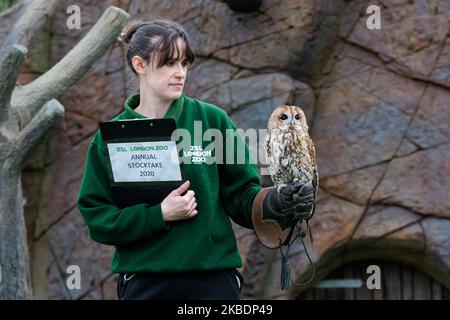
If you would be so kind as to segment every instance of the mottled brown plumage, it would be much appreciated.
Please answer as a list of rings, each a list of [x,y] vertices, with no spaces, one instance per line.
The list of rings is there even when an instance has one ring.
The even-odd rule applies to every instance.
[[[268,122],[268,133],[266,137],[265,146],[266,155],[269,162],[269,169],[274,185],[278,187],[278,190],[283,186],[291,182],[301,181],[305,183],[312,180],[317,190],[318,182],[318,175],[314,145],[308,133],[308,127],[305,116],[301,108],[297,106],[288,106],[284,105],[276,108],[271,115]]]

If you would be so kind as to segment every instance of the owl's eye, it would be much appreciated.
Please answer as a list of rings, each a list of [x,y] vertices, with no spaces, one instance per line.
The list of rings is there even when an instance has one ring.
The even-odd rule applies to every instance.
[[[298,114],[296,114],[295,117],[296,120],[300,120],[300,115]]]
[[[287,115],[283,113],[280,117],[280,120],[285,120],[289,117]]]

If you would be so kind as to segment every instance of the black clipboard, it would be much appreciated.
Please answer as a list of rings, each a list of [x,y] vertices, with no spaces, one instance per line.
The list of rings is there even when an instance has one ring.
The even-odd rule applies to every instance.
[[[139,204],[145,203],[151,206],[161,203],[166,196],[173,190],[179,187],[185,180],[183,166],[181,160],[179,167],[180,168],[181,180],[177,181],[139,182],[115,182],[111,165],[108,147],[108,143],[159,141],[170,141],[173,133],[176,129],[176,124],[174,119],[168,118],[166,119],[127,119],[118,121],[102,122],[99,124],[108,164],[108,169],[113,199],[117,207],[122,208]],[[178,149],[176,154],[180,155]]]

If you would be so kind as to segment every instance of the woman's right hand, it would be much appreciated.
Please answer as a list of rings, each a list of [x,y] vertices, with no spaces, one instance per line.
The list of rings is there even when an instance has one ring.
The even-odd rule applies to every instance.
[[[187,219],[191,218],[197,215],[197,210],[195,210],[197,205],[196,200],[194,196],[194,191],[188,190],[190,185],[189,181],[187,181],[181,185],[181,186],[174,190],[162,201],[161,206],[162,213],[164,221],[171,221]],[[184,195],[181,195],[186,191],[188,192]]]

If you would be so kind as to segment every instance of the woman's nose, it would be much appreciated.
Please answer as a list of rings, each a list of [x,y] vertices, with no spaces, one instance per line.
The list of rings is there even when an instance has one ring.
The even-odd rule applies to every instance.
[[[181,63],[177,63],[176,65],[175,76],[178,77],[185,77],[186,73],[186,71],[184,67],[183,67]]]
[[[185,73],[182,71],[178,71],[173,75],[177,78],[183,78],[185,77]]]

